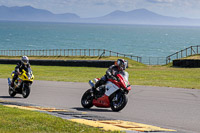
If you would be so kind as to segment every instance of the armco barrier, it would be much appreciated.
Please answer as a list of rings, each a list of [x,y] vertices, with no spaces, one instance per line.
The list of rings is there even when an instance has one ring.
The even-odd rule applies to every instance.
[[[109,61],[105,60],[30,60],[30,64],[32,65],[36,65],[53,66],[70,66],[87,67],[99,67],[106,68],[114,64],[115,61],[107,60]],[[8,59],[0,59],[0,64],[18,64],[16,63],[20,61],[21,60]]]
[[[196,59],[186,59],[182,60],[180,59],[181,60],[176,59],[178,60],[173,60],[173,66],[176,67],[181,67],[196,68],[200,68],[200,60]]]

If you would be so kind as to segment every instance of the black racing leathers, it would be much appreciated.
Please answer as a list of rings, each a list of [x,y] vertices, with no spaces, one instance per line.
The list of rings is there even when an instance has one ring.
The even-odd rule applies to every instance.
[[[113,65],[111,66],[110,66],[106,72],[106,74],[107,78],[111,78],[112,79],[117,80],[116,75],[123,71],[122,69],[122,71],[118,69],[118,67],[114,65]]]
[[[11,83],[12,87],[15,80],[16,80],[20,72],[22,72],[22,68],[23,69],[28,72],[29,67],[30,69],[30,64],[29,63],[25,65],[25,64],[20,61],[19,63],[18,61],[16,68],[15,66],[15,71],[14,76],[12,80],[12,85]]]
[[[108,79],[112,79],[117,80],[117,79],[116,75],[120,73],[122,71],[120,70],[119,70],[117,66],[113,65],[111,66],[110,66],[106,72],[106,74],[99,80],[98,80],[92,89],[94,93],[96,92],[96,88],[104,84],[105,84]]]

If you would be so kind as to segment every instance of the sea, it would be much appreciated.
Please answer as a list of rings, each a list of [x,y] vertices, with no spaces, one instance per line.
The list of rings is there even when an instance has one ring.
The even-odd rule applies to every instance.
[[[181,50],[190,46],[200,45],[200,27],[184,26],[167,26],[145,25],[131,25],[109,24],[91,24],[69,23],[38,22],[14,22],[0,21],[0,50],[19,50],[52,49],[104,49],[135,56],[140,56],[144,58],[153,57],[155,58],[160,57],[164,58],[171,54]]]

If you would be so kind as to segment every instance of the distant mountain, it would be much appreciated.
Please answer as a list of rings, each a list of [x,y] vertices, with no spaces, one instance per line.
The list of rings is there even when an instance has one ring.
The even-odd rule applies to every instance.
[[[72,13],[58,14],[54,14],[46,10],[38,9],[34,8],[30,6],[16,7],[18,6],[12,7],[0,6],[0,20],[18,21],[51,21],[62,22],[71,21],[75,21],[81,18],[77,15]]]
[[[17,21],[36,21],[57,22],[65,22],[86,23],[97,23],[118,24],[134,24],[155,25],[185,25],[196,26],[200,26],[200,19],[179,18],[175,17],[165,16],[155,13],[145,9],[138,9],[126,12],[118,10],[101,17],[91,18],[81,18],[77,15],[73,13],[57,14],[55,14],[49,11],[40,9],[32,8],[34,7],[29,6],[17,7],[19,6],[12,7],[0,6],[0,20]]]
[[[102,23],[122,24],[138,24],[157,25],[200,25],[200,19],[196,19],[180,18],[166,16],[160,15],[158,14],[145,9],[138,9],[134,10],[126,12],[117,10],[117,11],[112,12],[109,14],[101,17],[93,18],[89,18],[84,20],[85,22]]]

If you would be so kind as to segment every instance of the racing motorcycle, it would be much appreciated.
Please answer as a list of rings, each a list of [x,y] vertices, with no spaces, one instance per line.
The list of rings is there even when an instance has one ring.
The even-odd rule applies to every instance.
[[[117,74],[117,80],[113,79],[108,79],[108,80],[105,85],[103,85],[97,88],[97,92],[93,96],[92,89],[88,89],[83,95],[81,99],[81,103],[84,108],[91,108],[93,105],[97,107],[111,108],[113,111],[117,112],[123,109],[126,105],[128,100],[126,95],[128,94],[131,89],[131,87],[128,80],[128,73],[126,72],[122,74]],[[89,83],[92,88],[94,85],[94,84],[91,79],[89,82]],[[101,79],[98,78],[95,78],[94,81],[96,82]]]
[[[23,68],[22,71],[18,76],[18,77],[14,82],[14,87],[11,87],[11,80],[9,77],[8,80],[9,91],[8,91],[10,96],[13,97],[18,93],[18,94],[22,94],[23,97],[26,98],[29,96],[31,88],[31,84],[33,83],[34,76],[32,72],[31,68],[28,68],[28,71],[25,71]],[[12,78],[13,78],[15,73],[14,70],[11,74]]]

